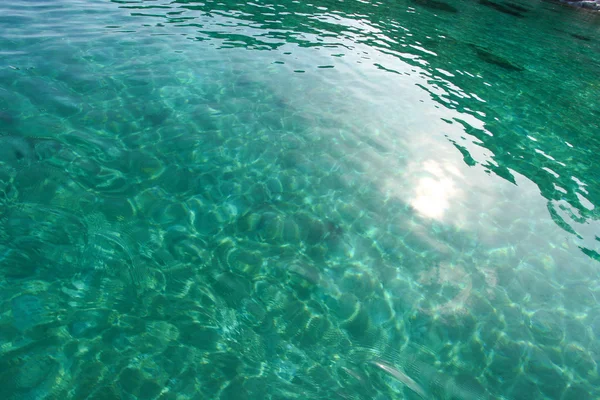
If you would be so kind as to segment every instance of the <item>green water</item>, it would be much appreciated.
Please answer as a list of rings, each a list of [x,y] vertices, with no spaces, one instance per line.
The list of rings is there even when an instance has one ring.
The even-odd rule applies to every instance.
[[[0,399],[16,399],[304,399],[583,400],[600,398],[600,163],[600,94],[600,16],[549,2],[529,0],[389,1],[239,2],[64,0],[3,0],[0,9]]]

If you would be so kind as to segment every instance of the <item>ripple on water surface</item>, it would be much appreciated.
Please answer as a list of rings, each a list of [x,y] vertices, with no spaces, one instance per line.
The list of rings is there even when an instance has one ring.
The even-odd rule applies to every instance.
[[[0,4],[0,397],[8,399],[384,399],[591,399],[599,397],[600,320],[596,315],[599,294],[598,183],[596,121],[598,48],[597,17],[550,2],[404,0],[397,2],[292,2],[102,1],[9,1]]]

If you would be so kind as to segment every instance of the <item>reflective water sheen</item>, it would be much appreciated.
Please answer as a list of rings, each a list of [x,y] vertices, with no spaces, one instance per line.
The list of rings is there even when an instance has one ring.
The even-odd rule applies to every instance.
[[[445,399],[543,399],[584,400],[600,398],[600,166],[599,162],[600,17],[543,0],[262,1],[3,0],[0,8],[0,399]]]

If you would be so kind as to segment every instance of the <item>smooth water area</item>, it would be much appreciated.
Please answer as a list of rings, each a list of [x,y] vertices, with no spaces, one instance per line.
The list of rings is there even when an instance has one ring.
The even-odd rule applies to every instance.
[[[556,3],[532,0],[264,1],[3,0],[0,4],[0,399],[303,399],[584,400],[600,398],[600,126],[600,16]]]

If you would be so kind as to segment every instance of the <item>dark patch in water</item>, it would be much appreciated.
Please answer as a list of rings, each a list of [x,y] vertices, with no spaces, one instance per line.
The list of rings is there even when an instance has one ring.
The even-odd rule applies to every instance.
[[[579,40],[586,41],[590,41],[592,40],[591,37],[575,33],[571,33],[561,29],[554,28],[554,30],[561,33],[562,34],[568,35]]]
[[[519,12],[527,12],[531,10],[527,8],[513,3],[504,3],[503,5]]]
[[[490,8],[494,9],[500,12],[520,18],[524,18],[524,15],[504,5],[500,4],[487,0],[479,0],[479,4],[483,5]]]
[[[6,135],[8,136],[0,136],[0,160],[9,164],[17,163],[24,159],[28,160],[32,159],[33,150],[30,141],[26,138],[18,136]]]
[[[342,236],[344,232],[343,228],[339,225],[329,220],[326,220],[325,224],[328,235],[329,235],[336,238]]]
[[[586,41],[591,41],[591,38],[583,35],[571,33],[570,36],[579,40]]]
[[[13,124],[14,122],[14,118],[9,113],[2,111],[0,111],[0,122],[4,123],[5,124]]]
[[[480,47],[473,45],[471,45],[475,51],[479,59],[483,61],[500,67],[506,70],[511,71],[524,71],[524,68],[520,66],[514,64],[504,58],[494,54]]]
[[[433,0],[414,0],[415,3],[427,8],[434,10],[443,11],[453,13],[458,13],[458,9],[457,9],[451,5],[441,1]]]
[[[43,322],[45,312],[41,301],[37,296],[27,294],[14,298],[11,302],[14,324],[19,331],[24,331],[42,322]]]

